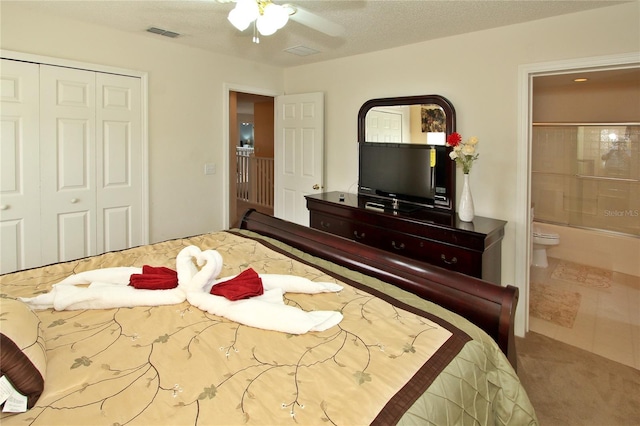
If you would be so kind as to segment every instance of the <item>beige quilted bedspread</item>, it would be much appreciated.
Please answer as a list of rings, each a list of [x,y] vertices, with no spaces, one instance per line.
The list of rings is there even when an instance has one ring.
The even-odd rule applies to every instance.
[[[1,292],[11,297],[30,296],[50,290],[51,285],[75,272],[114,266],[167,266],[175,269],[175,255],[186,245],[217,249],[225,260],[221,276],[236,274],[251,266],[258,272],[303,276],[312,280],[338,282],[346,287],[341,292],[314,295],[285,294],[287,303],[305,310],[340,310],[344,315],[343,322],[327,331],[296,336],[244,326],[206,313],[186,303],[169,306],[57,312],[50,310],[37,312],[44,326],[47,354],[45,389],[36,406],[26,413],[2,416],[2,425],[100,425],[317,424],[357,425],[373,423],[432,424],[536,424],[535,415],[527,397],[510,365],[488,336],[459,317],[407,293],[280,245],[280,250],[226,231],[185,239],[177,240],[11,274],[0,277]],[[400,299],[398,303],[372,295],[366,285]],[[296,260],[280,252],[284,248],[300,258]],[[444,320],[424,311],[432,310]]]

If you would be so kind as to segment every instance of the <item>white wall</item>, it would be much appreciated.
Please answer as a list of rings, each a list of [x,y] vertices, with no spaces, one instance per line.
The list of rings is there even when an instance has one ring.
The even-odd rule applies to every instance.
[[[223,132],[226,125],[223,121],[223,84],[227,83],[281,93],[283,89],[283,70],[182,46],[168,39],[144,32],[132,34],[54,17],[39,15],[25,8],[18,2],[2,2],[0,47],[7,50],[147,72],[149,83],[149,133],[150,241],[153,242],[221,229],[223,225],[223,161],[224,155]],[[218,166],[216,175],[204,175],[204,163],[214,163]]]
[[[471,182],[476,214],[508,221],[502,252],[502,284],[521,282],[515,278],[515,229],[517,217],[516,192],[518,133],[518,66],[526,64],[635,52],[640,51],[640,2],[625,4],[431,41],[393,49],[315,64],[285,69],[285,93],[324,91],[326,95],[326,177],[325,188],[329,191],[355,191],[357,179],[357,114],[360,107],[367,100],[380,97],[437,94],[443,95],[453,103],[457,114],[457,129],[464,138],[475,135],[480,139],[478,150],[480,157],[473,167]],[[457,172],[458,195],[462,185],[461,171]]]

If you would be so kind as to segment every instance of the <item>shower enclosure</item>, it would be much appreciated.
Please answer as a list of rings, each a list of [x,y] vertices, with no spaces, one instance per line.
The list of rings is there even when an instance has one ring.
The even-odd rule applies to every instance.
[[[532,137],[532,174],[531,187],[536,221],[581,228],[594,229],[636,237],[640,237],[640,123],[534,123]]]

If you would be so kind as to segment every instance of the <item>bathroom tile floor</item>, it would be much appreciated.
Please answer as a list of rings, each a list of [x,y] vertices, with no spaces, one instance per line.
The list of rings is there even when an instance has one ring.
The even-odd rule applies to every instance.
[[[581,293],[581,302],[572,328],[564,327],[529,315],[529,330],[594,353],[640,370],[640,277],[603,270],[596,271],[589,267],[589,277],[585,282],[584,275],[554,272],[562,261],[554,258],[548,258],[549,266],[545,268],[531,267],[530,274],[530,282],[542,283],[563,290]],[[591,280],[595,276],[603,276],[603,285],[599,285]]]

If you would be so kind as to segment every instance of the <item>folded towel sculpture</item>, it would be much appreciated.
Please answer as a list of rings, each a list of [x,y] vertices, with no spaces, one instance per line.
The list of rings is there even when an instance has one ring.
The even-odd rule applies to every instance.
[[[176,271],[162,267],[154,267],[146,265],[142,268],[132,267],[104,268],[75,274],[54,285],[50,292],[31,298],[20,298],[34,309],[76,310],[83,309],[102,309],[141,306],[154,306],[176,304],[186,301],[202,310],[249,326],[295,334],[301,334],[311,331],[323,331],[336,325],[344,318],[339,311],[307,311],[284,304],[283,294],[287,292],[314,294],[328,292],[339,292],[343,287],[334,283],[315,282],[303,277],[273,274],[258,274],[251,268],[235,276],[217,279],[223,264],[221,255],[215,250],[201,251],[196,245],[183,248],[176,258]]]
[[[20,298],[34,309],[76,310],[93,309],[103,309],[140,306],[155,306],[177,304],[186,300],[186,293],[180,285],[172,289],[162,290],[137,289],[129,284],[131,275],[142,274],[142,268],[130,267],[114,267],[87,271],[72,275],[55,285],[50,292],[31,298]]]

